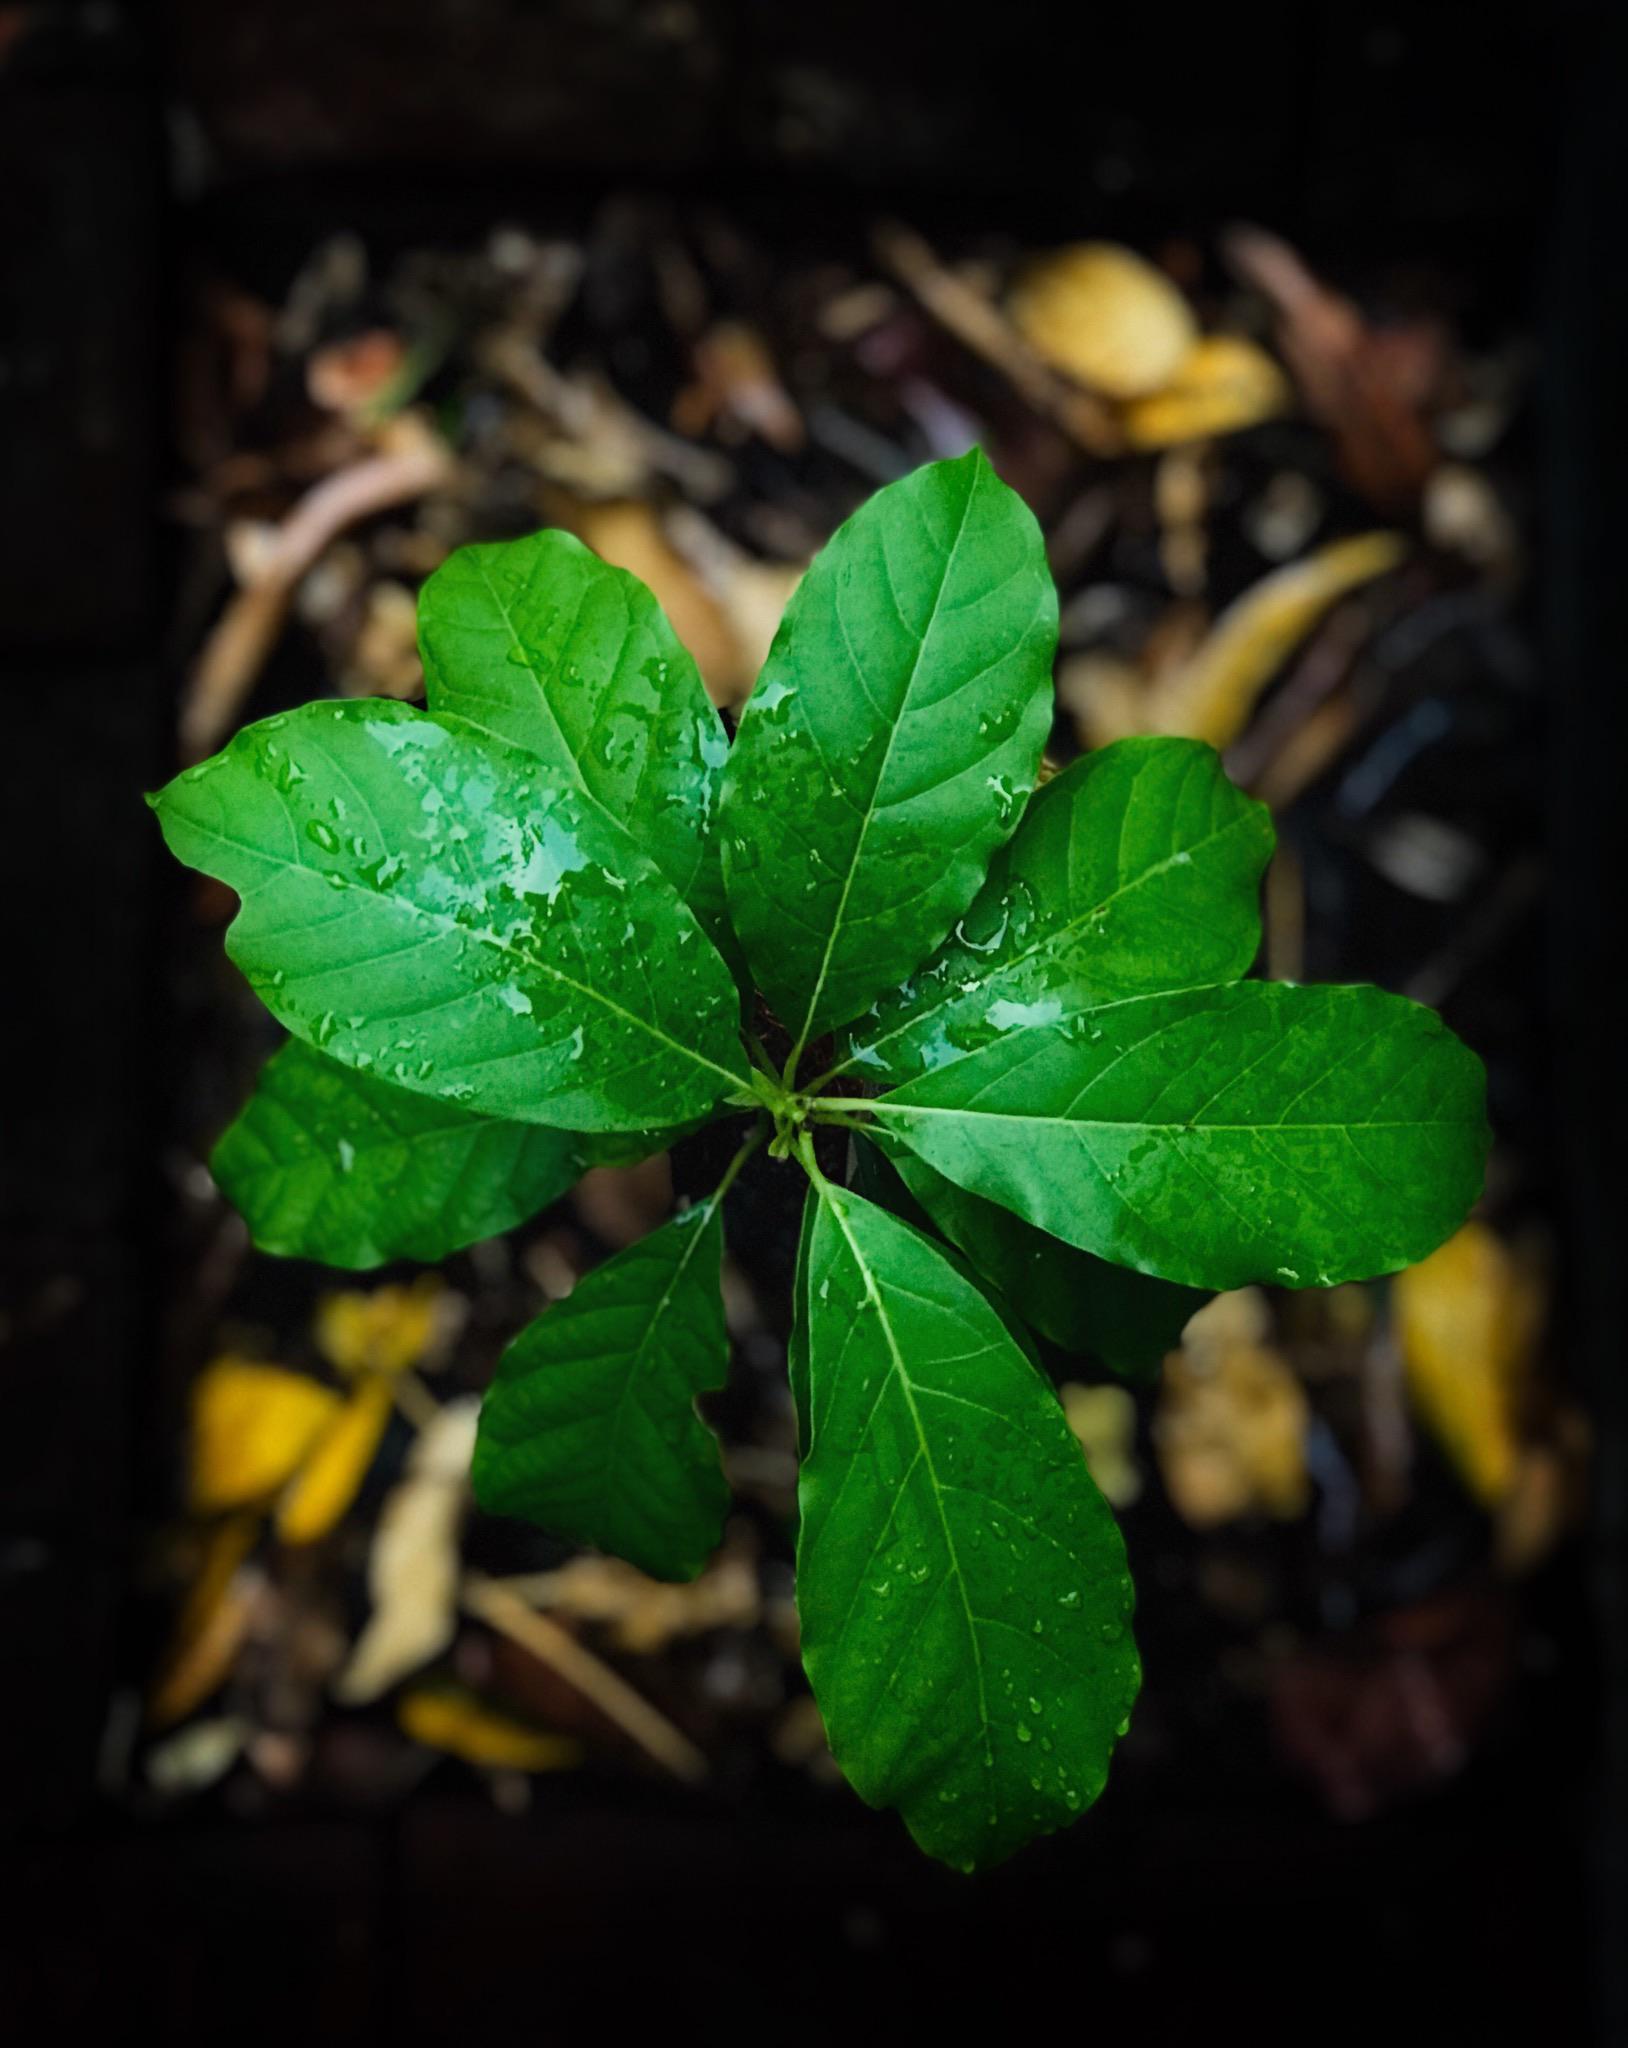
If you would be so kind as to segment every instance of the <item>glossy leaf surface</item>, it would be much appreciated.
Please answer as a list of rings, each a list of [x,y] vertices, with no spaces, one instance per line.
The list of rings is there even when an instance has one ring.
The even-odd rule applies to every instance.
[[[662,1579],[694,1578],[720,1539],[729,1499],[716,1440],[694,1410],[695,1395],[721,1387],[727,1374],[728,1344],[720,1286],[721,1206],[716,1197],[680,1215],[596,1268],[517,1337],[505,1352],[483,1407],[473,1469],[476,1497],[487,1511],[524,1518],[564,1537],[605,1550]]]
[[[799,1044],[854,1015],[917,964],[974,897],[992,851],[1010,834],[1033,782],[1051,717],[1050,671],[1056,635],[1056,598],[1034,516],[975,451],[958,461],[934,463],[876,494],[835,535],[799,584],[744,714],[723,780],[722,833],[730,912],[760,986]]]
[[[868,1803],[897,1807],[923,1849],[964,1869],[981,1868],[1073,1818],[1097,1797],[1138,1686],[1139,1668],[1129,1630],[1131,1591],[1121,1538],[1052,1393],[983,1295],[924,1236],[857,1195],[825,1190],[809,1236],[807,1282],[810,1431],[802,1465],[797,1575],[805,1662],[837,1761]]]
[[[1400,1269],[1431,1250],[1459,1223],[1480,1190],[1487,1143],[1482,1065],[1427,1009],[1375,989],[1247,983],[1135,1000],[1088,1013],[1071,1023],[1020,1030],[877,1101],[883,1125],[949,1180],[1014,1210],[1047,1232],[1119,1263],[1194,1287],[1231,1288],[1255,1282],[1319,1286]]]
[[[575,779],[639,844],[716,937],[724,925],[722,881],[714,830],[719,780],[728,750],[727,734],[695,667],[651,592],[637,577],[600,559],[568,532],[548,530],[517,540],[459,548],[427,581],[420,595],[418,621],[429,705]]]
[[[1178,1342],[1188,1320],[1210,1297],[1208,1291],[1181,1286],[1108,1262],[1039,1229],[1009,1209],[955,1185],[884,1132],[878,1135],[900,1183],[922,1212],[1039,1334],[1066,1352],[1093,1354],[1112,1370],[1132,1379],[1145,1377]]]
[[[1237,979],[1251,967],[1259,942],[1258,889],[1275,838],[1266,808],[1234,788],[1212,748],[1181,739],[1130,739],[1078,760],[1035,793],[1010,844],[996,855],[977,899],[933,957],[900,988],[882,997],[854,1032],[847,1064],[868,1079],[904,1080],[979,1048],[1010,1030],[1053,1021],[1120,998]]]
[[[378,1081],[293,1039],[265,1063],[250,1099],[215,1147],[210,1168],[223,1193],[248,1223],[255,1245],[265,1251],[355,1270],[402,1258],[431,1262],[512,1227],[563,1195],[589,1165],[633,1158],[662,1147],[665,1137],[589,1137],[520,1121],[479,1117],[441,1100]]]
[[[738,997],[725,964],[671,886],[583,792],[525,755],[446,728],[396,702],[317,703],[244,730],[220,755],[175,779],[153,800],[172,852],[237,889],[242,906],[227,936],[228,950],[267,1005],[292,1032],[348,1065],[479,1112],[577,1130],[639,1130],[704,1117],[746,1074],[734,1029]]]

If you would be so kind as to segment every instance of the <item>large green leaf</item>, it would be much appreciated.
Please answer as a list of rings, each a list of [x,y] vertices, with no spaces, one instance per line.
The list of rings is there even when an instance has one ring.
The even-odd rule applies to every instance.
[[[996,855],[978,898],[929,962],[879,1001],[852,1033],[847,1065],[871,1078],[899,1082],[977,1049],[1014,1028],[1055,1020],[1122,997],[1235,980],[1250,968],[1259,943],[1258,888],[1274,839],[1269,813],[1230,784],[1213,749],[1195,741],[1155,737],[1127,739],[1077,761],[1035,794],[1010,844]]]
[[[514,1226],[563,1194],[589,1165],[630,1160],[662,1148],[671,1134],[585,1136],[518,1121],[483,1117],[346,1067],[294,1039],[268,1060],[246,1105],[218,1142],[211,1159],[212,1174],[262,1250],[355,1270],[402,1258],[430,1263]]]
[[[716,1440],[695,1412],[695,1396],[723,1386],[729,1352],[720,1285],[721,1203],[715,1195],[597,1267],[521,1333],[504,1353],[482,1409],[473,1468],[475,1495],[487,1511],[524,1518],[573,1541],[596,1546],[664,1579],[693,1579],[719,1541],[729,1498]]]
[[[759,984],[799,1045],[859,1010],[917,965],[974,897],[992,852],[1010,833],[1034,779],[1051,716],[1050,670],[1056,635],[1056,598],[1034,516],[978,453],[928,466],[877,493],[835,535],[798,585],[744,714],[723,780],[722,831],[730,911]]]
[[[713,826],[728,737],[695,667],[650,591],[633,574],[602,561],[572,535],[551,529],[522,539],[462,547],[429,578],[419,597],[418,624],[429,706],[438,715],[450,714],[574,779],[633,836],[717,938],[725,928],[722,881]]]
[[[909,1200],[1045,1339],[1071,1354],[1089,1353],[1125,1378],[1145,1378],[1177,1344],[1189,1318],[1212,1297],[1208,1291],[1184,1287],[1108,1262],[1039,1229],[1009,1209],[963,1189],[942,1176],[883,1129],[869,1152],[882,1151]]]
[[[185,772],[152,799],[173,852],[236,889],[242,903],[227,948],[270,1009],[294,1033],[348,1065],[483,1113],[578,1130],[639,1130],[691,1121],[746,1085],[735,1024],[739,1001],[727,968],[673,888],[581,790],[524,754],[440,724],[398,703],[316,703],[244,730],[213,760]]]
[[[1396,1270],[1426,1255],[1460,1223],[1480,1188],[1487,1142],[1482,1065],[1426,1008],[1372,988],[1246,983],[1124,1001],[1059,1025],[1032,1026],[920,1078],[870,1105],[886,1127],[949,1180],[1014,1210],[1049,1233],[1126,1266],[1196,1287],[1229,1288],[1255,1282],[1319,1286]]]
[[[868,1803],[897,1807],[924,1850],[967,1870],[986,1865],[1074,1817],[1097,1797],[1138,1687],[1139,1668],[1128,1625],[1133,1601],[1121,1538],[1054,1396],[982,1293],[925,1237],[861,1197],[824,1188],[809,1242],[807,1288],[810,1431],[802,1462],[797,1578],[804,1658],[836,1760]]]

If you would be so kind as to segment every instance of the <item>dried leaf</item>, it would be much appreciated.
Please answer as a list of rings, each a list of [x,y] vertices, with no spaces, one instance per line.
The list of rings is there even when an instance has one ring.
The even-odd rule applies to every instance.
[[[369,1562],[369,1584],[374,1610],[333,1690],[346,1705],[371,1701],[438,1655],[450,1644],[457,1626],[459,1563],[458,1537],[468,1498],[468,1480],[480,1401],[468,1395],[441,1408],[420,1434],[408,1461],[406,1476],[390,1493],[381,1509]]]
[[[206,1515],[271,1499],[293,1474],[340,1407],[339,1397],[313,1380],[278,1367],[224,1355],[203,1371],[192,1390],[189,1484],[189,1504],[194,1512]]]
[[[1264,1296],[1254,1288],[1220,1296],[1188,1324],[1181,1350],[1168,1358],[1153,1438],[1165,1484],[1178,1513],[1194,1528],[1208,1528],[1253,1513],[1291,1520],[1303,1511],[1309,1496],[1304,1445],[1310,1410],[1303,1390],[1284,1357],[1264,1341],[1271,1324]]]
[[[1010,295],[1009,311],[1024,337],[1047,361],[1089,387],[1116,399],[1134,399],[1159,390],[1172,380],[1197,339],[1196,325],[1187,303],[1166,275],[1130,250],[1111,243],[1085,243],[1061,250],[1027,270]]]
[[[316,1444],[278,1506],[274,1525],[281,1540],[294,1546],[316,1542],[329,1533],[352,1504],[372,1464],[392,1410],[394,1390],[391,1379],[382,1373],[365,1374]]]
[[[1290,653],[1340,597],[1393,568],[1406,551],[1399,535],[1376,532],[1332,543],[1307,558],[1267,575],[1229,607],[1188,662],[1161,678],[1149,697],[1147,730],[1202,739],[1221,749],[1243,730],[1257,700]]]
[[[1534,1274],[1515,1259],[1488,1225],[1472,1220],[1428,1259],[1395,1278],[1392,1301],[1411,1402],[1477,1499],[1490,1508],[1502,1503],[1514,1485],[1520,1447],[1517,1410],[1542,1312],[1542,1296]]]
[[[247,1633],[252,1615],[256,1575],[243,1569],[257,1537],[259,1517],[251,1513],[231,1516],[212,1528],[162,1661],[146,1707],[150,1724],[161,1729],[183,1720],[226,1679]]]
[[[1123,1387],[1114,1384],[1086,1385],[1069,1381],[1059,1389],[1069,1427],[1082,1445],[1090,1475],[1109,1502],[1116,1508],[1128,1506],[1140,1497],[1144,1485],[1142,1470],[1134,1455],[1137,1416],[1135,1398]]]
[[[402,376],[407,350],[402,338],[392,330],[377,328],[317,348],[306,361],[306,387],[313,404],[323,410],[352,414],[365,412],[386,397]]]
[[[383,695],[401,700],[418,700],[424,695],[423,669],[417,642],[417,596],[406,585],[390,580],[381,580],[368,589],[362,621],[350,650],[342,684],[349,694]]]
[[[477,1766],[533,1773],[573,1767],[581,1758],[578,1743],[536,1729],[488,1705],[460,1687],[420,1687],[405,1694],[398,1708],[398,1723],[412,1740]]]
[[[675,402],[673,423],[680,432],[700,435],[718,421],[729,439],[753,433],[780,452],[795,452],[804,445],[806,435],[801,415],[781,380],[769,348],[758,330],[737,321],[716,324],[694,344],[696,380]]]
[[[317,1305],[313,1325],[315,1341],[325,1357],[342,1375],[355,1376],[371,1373],[398,1374],[420,1363],[442,1337],[450,1304],[444,1284],[436,1275],[426,1274],[407,1285],[388,1285],[372,1290],[347,1290],[322,1296]]]
[[[1241,336],[1215,335],[1200,338],[1182,360],[1170,382],[1148,395],[1126,401],[1120,419],[1128,444],[1135,449],[1153,449],[1233,433],[1285,412],[1293,399],[1289,382],[1273,359],[1256,344]]]
[[[1292,246],[1258,228],[1234,228],[1225,239],[1226,254],[1234,270],[1271,300],[1279,316],[1278,345],[1299,386],[1309,412],[1331,431],[1342,473],[1359,492],[1384,510],[1411,508],[1440,457],[1422,408],[1445,380],[1444,349],[1439,331],[1390,333],[1370,327],[1356,306],[1315,277]]]
[[[653,508],[640,500],[582,506],[570,521],[581,539],[605,560],[636,575],[651,589],[680,639],[694,657],[713,701],[725,705],[739,700],[753,680],[744,670],[740,648],[722,608],[688,561],[671,545]]]
[[[637,1654],[652,1654],[677,1639],[721,1628],[749,1628],[759,1619],[762,1601],[756,1573],[749,1559],[737,1550],[725,1549],[698,1579],[682,1584],[654,1580],[619,1559],[583,1554],[560,1569],[512,1584],[533,1605],[580,1620],[609,1626],[614,1644]]]

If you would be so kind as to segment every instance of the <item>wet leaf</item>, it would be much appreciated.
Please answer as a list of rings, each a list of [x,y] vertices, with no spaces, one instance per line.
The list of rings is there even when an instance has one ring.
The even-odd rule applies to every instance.
[[[714,1196],[605,1262],[525,1329],[505,1351],[483,1409],[472,1476],[483,1509],[532,1521],[559,1535],[612,1552],[658,1578],[693,1579],[720,1540],[729,1497],[716,1440],[695,1412],[695,1397],[724,1384],[729,1350],[719,1281],[723,1238],[720,1204]]]
[[[1011,1210],[955,1185],[898,1142],[877,1135],[902,1183],[933,1224],[1041,1335],[1071,1354],[1090,1354],[1129,1379],[1144,1379],[1179,1342],[1186,1322],[1209,1298],[1202,1292],[1112,1264],[1041,1230]]]
[[[1023,274],[1010,297],[1011,316],[1029,343],[1050,362],[1084,384],[1113,398],[1132,399],[1160,390],[1177,375],[1197,339],[1197,326],[1184,298],[1168,277],[1134,252],[1116,244],[1096,242],[1061,249]]]
[[[388,702],[317,703],[245,730],[218,756],[177,778],[153,800],[172,852],[237,889],[243,904],[228,934],[227,949],[280,1022],[347,1065],[480,1112],[582,1130],[638,1130],[700,1117],[741,1084],[745,1066],[733,1032],[738,999],[727,968],[670,886],[584,793],[524,755]]]
[[[797,1574],[805,1662],[837,1762],[869,1804],[897,1807],[927,1853],[969,1870],[994,1863],[1037,1834],[1065,1825],[1096,1798],[1137,1689],[1140,1668],[1129,1632],[1131,1593],[1120,1537],[1055,1398],[984,1297],[922,1235],[855,1195],[822,1188],[808,1258],[810,1439],[804,1450]]]
[[[945,1176],[1097,1255],[1191,1286],[1230,1288],[1256,1281],[1318,1287],[1395,1270],[1430,1252],[1461,1220],[1480,1189],[1487,1142],[1482,1065],[1428,1009],[1374,989],[1246,983],[1124,1001],[1058,1024],[1030,1027],[911,1082],[872,1105],[884,1125]]]
[[[846,1065],[868,1079],[900,1081],[977,1049],[1010,1031],[1128,996],[1234,979],[1249,970],[1259,944],[1258,886],[1274,842],[1268,813],[1233,787],[1209,747],[1177,740],[1139,738],[1079,759],[1035,793],[1010,844],[995,855],[985,886],[944,944],[902,987],[883,996],[852,1031]]]
[[[194,1512],[204,1514],[270,1501],[298,1468],[341,1405],[338,1395],[309,1378],[280,1368],[227,1355],[215,1360],[199,1377],[192,1390],[189,1475],[189,1501]]]
[[[798,1044],[851,1016],[920,961],[975,895],[991,853],[1011,832],[1034,780],[1051,714],[1050,669],[1056,634],[1056,598],[1034,516],[976,452],[928,466],[873,496],[836,534],[801,581],[745,712],[724,778],[722,835],[730,910],[759,983]]]
[[[459,548],[424,585],[418,606],[429,707],[523,751],[576,782],[651,858],[716,939],[724,927],[723,889],[713,825],[727,737],[695,665],[652,594],[637,577],[599,558],[573,536],[555,528],[522,539]]]
[[[311,1258],[338,1268],[363,1269],[403,1257],[430,1263],[521,1222],[565,1193],[584,1170],[591,1140],[535,1124],[475,1116],[455,1105],[378,1081],[293,1040],[263,1067],[254,1092],[212,1153],[211,1170],[224,1195],[245,1218],[258,1248],[281,1256]]]

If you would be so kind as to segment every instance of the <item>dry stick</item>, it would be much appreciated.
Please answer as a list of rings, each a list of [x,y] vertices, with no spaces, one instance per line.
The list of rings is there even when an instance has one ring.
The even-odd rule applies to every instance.
[[[282,525],[251,581],[231,599],[204,647],[188,683],[179,719],[182,758],[194,762],[212,751],[235,720],[280,633],[300,580],[343,531],[389,508],[419,498],[446,481],[451,472],[451,456],[438,440],[400,450],[367,458],[317,484],[298,503]]]
[[[986,296],[942,264],[924,238],[900,224],[890,223],[876,228],[872,242],[881,263],[912,292],[924,309],[968,349],[1004,374],[1022,398],[1085,451],[1100,458],[1124,452],[1123,434],[1110,407],[1094,395],[1073,387],[1053,373],[1036,351]]]
[[[563,1678],[676,1777],[692,1783],[707,1774],[706,1758],[671,1722],[557,1622],[530,1607],[512,1591],[479,1573],[468,1573],[460,1595],[466,1612],[503,1634]]]

